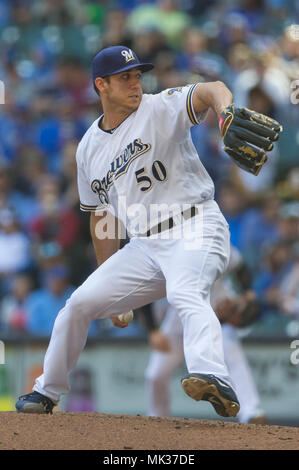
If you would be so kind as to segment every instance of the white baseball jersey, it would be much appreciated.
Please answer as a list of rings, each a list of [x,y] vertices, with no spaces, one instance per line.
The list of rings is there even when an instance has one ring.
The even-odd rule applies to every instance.
[[[214,198],[214,184],[201,162],[191,139],[190,128],[201,121],[205,115],[195,116],[192,104],[192,95],[197,84],[165,90],[156,95],[144,94],[139,107],[111,133],[101,130],[98,125],[102,116],[95,120],[82,139],[77,149],[78,184],[81,211],[94,211],[112,207],[115,215],[128,227],[135,217],[134,211],[128,213],[127,208],[137,203],[143,205],[147,211],[152,204],[165,205],[165,219],[170,207],[177,206],[181,210],[186,205],[194,204]],[[149,222],[149,214],[147,214],[147,226]]]

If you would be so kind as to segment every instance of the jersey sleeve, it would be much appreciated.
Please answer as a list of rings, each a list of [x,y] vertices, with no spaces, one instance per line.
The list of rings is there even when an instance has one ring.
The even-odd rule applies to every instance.
[[[198,83],[176,88],[167,89],[156,95],[154,101],[154,116],[161,134],[165,135],[168,138],[178,141],[182,140],[185,136],[187,131],[193,126],[198,125],[205,117],[206,111],[197,115],[194,111],[192,101],[193,93],[196,87],[201,85]]]
[[[98,210],[100,205],[100,202],[97,194],[93,192],[91,188],[85,173],[84,169],[81,165],[78,156],[79,149],[76,156],[77,162],[77,178],[78,188],[80,203],[80,210],[86,212],[92,212]]]

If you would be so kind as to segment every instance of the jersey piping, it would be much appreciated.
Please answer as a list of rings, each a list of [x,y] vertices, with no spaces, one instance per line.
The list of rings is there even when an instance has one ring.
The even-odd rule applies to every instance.
[[[198,84],[196,82],[190,89],[188,93],[186,103],[188,116],[193,125],[198,125],[199,123],[194,112],[193,106],[192,99],[193,92],[195,88]]]

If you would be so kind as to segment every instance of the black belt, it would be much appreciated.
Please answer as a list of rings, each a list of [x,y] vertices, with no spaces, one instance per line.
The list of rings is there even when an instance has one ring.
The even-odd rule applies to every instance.
[[[178,221],[174,220],[174,217],[170,217],[170,218],[164,221],[160,222],[155,226],[148,230],[148,231],[144,233],[139,235],[139,237],[148,237],[152,235],[160,233],[166,230],[169,230],[176,226],[181,224],[182,220]],[[198,214],[198,208],[194,206],[191,206],[191,207],[181,212],[180,213],[181,216],[186,220],[190,219]]]

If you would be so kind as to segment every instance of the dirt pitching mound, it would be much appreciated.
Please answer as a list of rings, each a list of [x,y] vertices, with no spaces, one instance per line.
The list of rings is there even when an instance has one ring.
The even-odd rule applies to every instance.
[[[290,427],[232,423],[220,421],[211,421],[186,418],[157,418],[128,415],[115,415],[95,413],[86,413],[56,412],[52,415],[17,414],[16,412],[0,412],[0,450],[8,449],[25,450],[161,450],[213,450],[262,449],[269,450],[278,449],[286,450],[299,449],[299,428]]]

